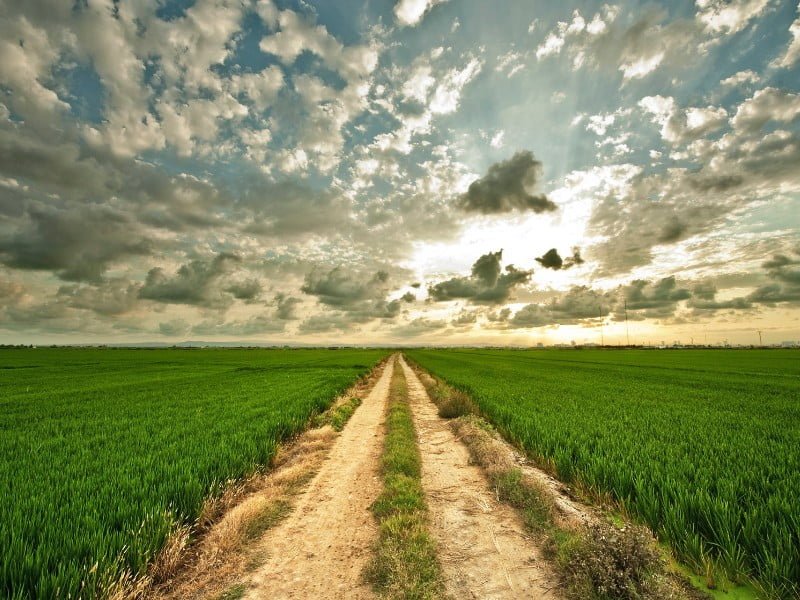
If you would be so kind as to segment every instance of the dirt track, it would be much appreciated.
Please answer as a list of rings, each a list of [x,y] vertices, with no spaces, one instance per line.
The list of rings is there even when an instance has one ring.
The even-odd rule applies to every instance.
[[[431,533],[436,541],[448,593],[452,598],[558,599],[557,582],[524,530],[524,525],[513,509],[498,502],[490,490],[488,482],[480,468],[471,464],[466,447],[456,439],[446,421],[438,416],[437,410],[416,374],[400,359],[407,380],[411,404],[418,436],[423,468],[422,479],[431,516]]]
[[[395,360],[390,360],[376,384],[347,424],[320,470],[300,497],[294,510],[282,523],[267,533],[262,542],[267,559],[245,583],[248,588],[244,598],[336,598],[361,599],[374,597],[370,587],[363,582],[362,572],[372,553],[377,534],[377,528],[370,507],[382,489],[379,468],[383,442],[383,422],[389,387]]]

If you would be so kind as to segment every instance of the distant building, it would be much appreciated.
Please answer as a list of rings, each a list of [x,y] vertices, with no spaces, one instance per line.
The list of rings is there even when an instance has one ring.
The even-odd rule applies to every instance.
[[[785,341],[781,342],[781,347],[784,348],[793,348],[798,347],[798,343],[795,341]]]

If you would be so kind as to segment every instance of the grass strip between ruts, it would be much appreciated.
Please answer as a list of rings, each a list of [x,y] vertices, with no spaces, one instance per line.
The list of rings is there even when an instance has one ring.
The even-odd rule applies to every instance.
[[[379,523],[379,537],[374,557],[367,568],[367,577],[381,597],[396,599],[431,599],[444,597],[440,565],[437,558],[435,544],[427,529],[427,508],[421,481],[421,460],[408,399],[407,384],[402,370],[396,362],[391,382],[382,467],[384,490],[373,505],[373,512]]]

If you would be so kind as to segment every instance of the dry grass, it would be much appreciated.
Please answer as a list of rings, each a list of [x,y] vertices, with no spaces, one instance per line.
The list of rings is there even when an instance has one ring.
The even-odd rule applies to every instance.
[[[450,422],[454,433],[467,447],[474,462],[483,468],[498,498],[517,509],[529,530],[543,541],[548,556],[558,568],[563,587],[568,597],[577,600],[661,600],[708,598],[667,570],[653,535],[647,528],[627,523],[621,528],[588,507],[583,506],[562,494],[563,486],[544,473],[523,465],[524,461],[477,412],[473,410]],[[443,383],[415,367],[426,388],[436,394],[434,401],[441,410],[453,392]]]
[[[271,464],[244,481],[230,483],[221,496],[207,501],[193,527],[183,526],[175,529],[156,560],[151,564],[145,576],[137,578],[125,577],[108,593],[113,600],[139,600],[238,597],[241,586],[236,584],[237,578],[258,566],[263,559],[254,541],[275,525],[291,511],[292,500],[319,469],[338,434],[330,424],[329,414],[336,413],[335,420],[340,430],[377,379],[386,361],[382,361],[375,369],[334,402],[322,416],[324,426],[306,431],[287,444],[280,446]]]

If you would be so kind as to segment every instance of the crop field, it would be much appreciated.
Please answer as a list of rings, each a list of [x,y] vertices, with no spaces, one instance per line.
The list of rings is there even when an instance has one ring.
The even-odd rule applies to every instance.
[[[205,499],[220,492],[228,481],[246,476],[271,460],[278,442],[302,429],[311,415],[327,407],[333,398],[366,372],[387,353],[379,350],[194,350],[29,349],[0,351],[0,529],[0,596],[12,598],[99,597],[125,572],[138,573],[162,546],[173,525],[196,520]]]
[[[772,597],[792,598],[800,593],[800,362],[800,354],[792,351],[729,351],[557,350],[535,351],[493,350],[414,350],[407,353],[414,361],[474,397],[484,415],[508,438],[565,481],[578,481],[596,493],[609,493],[632,514],[648,524],[680,557],[702,573],[711,570],[736,580],[751,579]]]

